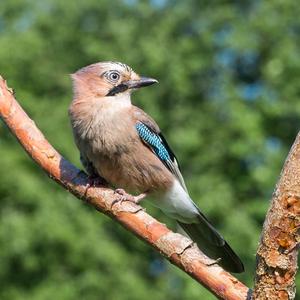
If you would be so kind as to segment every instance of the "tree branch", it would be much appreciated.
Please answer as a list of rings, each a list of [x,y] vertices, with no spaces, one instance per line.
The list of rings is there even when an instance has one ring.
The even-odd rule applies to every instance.
[[[217,265],[210,259],[205,256],[190,239],[179,234],[171,231],[163,224],[157,221],[149,215],[139,206],[133,203],[126,201],[120,202],[114,191],[105,187],[91,187],[87,189],[88,181],[87,176],[62,157],[48,142],[32,121],[22,109],[14,97],[12,89],[8,88],[4,79],[0,75],[0,116],[30,156],[50,177],[61,185],[78,198],[88,203],[94,207],[99,211],[109,216],[119,223],[162,254],[173,264],[181,269],[213,293],[217,298],[232,300],[249,299],[250,292],[248,288],[237,279]]]
[[[300,238],[299,234],[300,224],[300,134],[299,132],[286,160],[272,198],[271,205],[266,217],[264,224],[260,243],[257,254],[257,263],[255,283],[255,287],[253,295],[254,299],[270,299],[279,300],[294,299],[296,291],[295,284],[295,278],[297,270],[297,260]]]

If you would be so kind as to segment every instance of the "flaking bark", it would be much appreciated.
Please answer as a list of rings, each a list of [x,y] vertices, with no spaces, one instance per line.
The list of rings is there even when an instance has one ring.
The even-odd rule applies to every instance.
[[[253,295],[253,299],[287,300],[294,299],[296,291],[295,282],[295,278],[297,270],[297,261],[299,241],[300,209],[300,134],[298,134],[285,163],[273,195],[270,208],[268,212],[264,224],[260,244],[257,253],[257,263],[255,283],[255,287]]]

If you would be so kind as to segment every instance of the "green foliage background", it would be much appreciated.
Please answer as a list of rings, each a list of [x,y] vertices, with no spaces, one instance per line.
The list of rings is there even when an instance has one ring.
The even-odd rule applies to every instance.
[[[79,166],[78,152],[73,142],[66,110],[72,96],[69,74],[90,63],[106,60],[115,60],[127,63],[138,72],[158,79],[160,84],[134,94],[134,102],[145,110],[157,120],[178,157],[191,195],[240,255],[246,266],[246,273],[238,277],[251,287],[255,263],[255,255],[262,224],[274,186],[285,158],[299,128],[300,102],[300,11],[298,1],[288,0],[252,1],[158,0],[147,1],[129,0],[63,0],[1,0],[0,5],[0,72],[14,89],[20,102],[49,140],[64,156]],[[1,122],[0,127],[0,299],[89,299],[131,299],[215,299],[205,289],[163,259],[114,222],[78,201],[49,179],[27,156]],[[148,207],[149,212],[164,222],[166,218],[156,209]]]

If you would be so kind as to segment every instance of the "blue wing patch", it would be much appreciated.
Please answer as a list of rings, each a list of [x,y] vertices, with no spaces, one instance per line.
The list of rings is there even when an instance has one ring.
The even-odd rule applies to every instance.
[[[135,126],[139,135],[143,142],[147,144],[157,156],[164,164],[175,176],[179,181],[184,189],[187,191],[185,184],[178,165],[177,160],[174,154],[162,134],[154,132],[152,129],[145,124],[141,122],[137,122]]]
[[[159,158],[163,161],[171,161],[171,158],[169,153],[162,140],[159,135],[158,135],[150,130],[149,127],[144,124],[140,122],[136,123],[136,128],[141,139],[150,146]]]

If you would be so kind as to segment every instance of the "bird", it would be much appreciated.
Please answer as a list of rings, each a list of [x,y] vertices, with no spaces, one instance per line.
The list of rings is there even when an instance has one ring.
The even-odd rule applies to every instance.
[[[75,142],[80,152],[80,159],[90,178],[100,178],[116,189],[121,195],[129,195],[128,191],[136,194],[129,199],[139,204],[145,197],[151,196],[151,203],[158,207],[169,217],[176,220],[178,224],[204,254],[213,259],[227,271],[234,273],[240,273],[245,270],[241,260],[190,197],[179,166],[177,159],[155,121],[141,109],[132,104],[131,97],[132,91],[158,83],[156,79],[141,76],[126,64],[112,61],[105,61],[96,63],[86,66],[71,74],[73,86],[73,99],[68,110]]]

